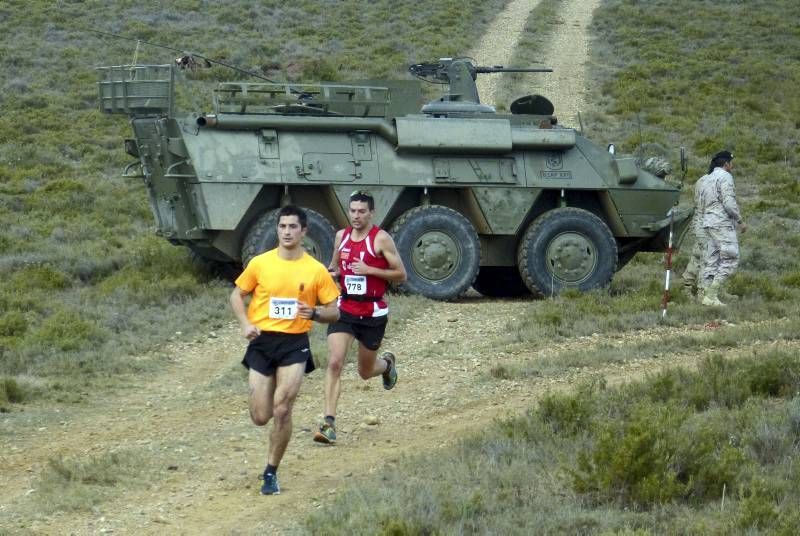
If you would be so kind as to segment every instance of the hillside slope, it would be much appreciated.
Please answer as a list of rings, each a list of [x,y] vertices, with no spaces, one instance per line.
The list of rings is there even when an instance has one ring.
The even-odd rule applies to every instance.
[[[640,5],[609,1],[587,28],[585,14],[556,17],[555,30],[593,32],[591,96],[613,114],[594,113],[591,132],[633,152],[640,141],[688,143],[692,157],[689,182],[704,171],[708,152],[723,144],[738,152],[737,186],[751,229],[742,239],[743,263],[729,286],[741,302],[723,311],[700,308],[676,291],[665,324],[658,320],[663,273],[658,254],[636,259],[616,276],[610,292],[543,300],[499,301],[471,296],[457,303],[436,303],[409,297],[392,297],[395,316],[385,346],[400,355],[400,384],[390,393],[358,379],[351,364],[345,372],[340,420],[341,445],[323,448],[310,441],[321,412],[322,375],[309,375],[295,410],[295,433],[281,472],[283,496],[260,498],[257,477],[263,467],[264,432],[249,424],[243,373],[238,363],[244,346],[224,304],[225,287],[199,288],[176,249],[144,237],[149,219],[140,186],[100,180],[104,172],[111,176],[125,128],[89,111],[93,92],[81,89],[80,114],[59,116],[57,91],[43,109],[26,91],[58,86],[30,82],[32,66],[46,70],[55,80],[62,75],[44,59],[13,59],[26,65],[7,80],[3,104],[17,106],[2,141],[3,267],[10,276],[3,283],[0,341],[4,370],[26,387],[48,393],[11,409],[0,421],[0,533],[289,533],[300,531],[303,515],[331,505],[341,492],[389,466],[402,467],[416,455],[435,456],[497,417],[520,414],[549,389],[570,389],[584,379],[632,380],[673,365],[692,366],[710,352],[734,358],[774,347],[796,352],[800,267],[791,252],[800,247],[797,180],[791,170],[797,161],[795,88],[800,72],[791,30],[772,42],[769,28],[784,28],[762,8],[757,18],[761,33],[745,47],[709,32],[705,19],[723,20],[738,32],[739,8],[704,2],[705,16],[673,25],[698,39],[656,39],[642,33],[666,31],[685,14],[672,12],[672,0],[657,0],[642,14]],[[174,340],[149,352],[126,353],[130,339],[152,328],[161,323],[159,337]],[[95,135],[99,123],[103,133],[76,144],[31,145],[84,128]],[[95,200],[114,217],[98,227],[80,210]],[[130,24],[148,37],[146,23],[161,24],[178,16],[169,11],[156,21],[141,9]],[[548,66],[570,57],[563,48],[582,41],[574,35],[542,60]],[[96,346],[106,368],[73,355],[81,345]],[[49,351],[54,341],[44,335],[75,335],[67,350]],[[788,25],[800,20],[795,3],[778,2]],[[36,48],[23,31],[10,31],[8,42]],[[587,59],[579,53],[559,71],[581,71]],[[52,24],[44,33],[54,47],[63,37]],[[67,49],[64,66],[74,67],[80,52]],[[738,58],[724,68],[708,69],[708,61]],[[32,3],[31,12],[44,26],[43,4]],[[49,299],[48,291],[65,295],[60,311]],[[737,74],[732,87],[716,77],[723,71]],[[9,28],[8,5],[0,9],[0,20]],[[42,320],[60,312],[56,322],[37,329]],[[22,315],[23,323],[10,321],[11,309]],[[68,382],[67,372],[91,383]],[[772,76],[777,62],[785,67],[780,77]],[[138,298],[123,308],[125,292]],[[587,3],[564,0],[562,9]],[[97,317],[103,334],[89,329]],[[18,338],[38,336],[20,348]],[[50,121],[29,126],[32,116]],[[701,104],[704,114],[688,114]],[[27,320],[30,331],[17,336]]]
[[[283,495],[267,502],[257,496],[257,476],[262,464],[264,433],[249,424],[239,359],[244,344],[235,325],[227,323],[199,342],[174,343],[157,351],[170,363],[163,370],[110,396],[87,394],[80,407],[59,409],[57,418],[35,410],[4,422],[1,450],[8,483],[0,494],[0,503],[9,514],[7,528],[28,528],[35,532],[63,533],[125,532],[246,533],[265,530],[283,532],[309,510],[336,494],[336,489],[405,455],[443,447],[475,426],[522,410],[536,397],[522,381],[486,382],[491,367],[536,358],[536,354],[521,350],[496,352],[492,342],[505,333],[507,318],[522,315],[530,302],[497,302],[475,297],[460,303],[425,304],[425,312],[392,330],[386,344],[401,357],[401,382],[397,389],[385,395],[376,383],[362,383],[349,368],[345,376],[340,416],[342,441],[332,450],[310,443],[311,431],[317,427],[323,376],[317,372],[307,379],[295,410],[295,435],[282,468]],[[42,495],[48,493],[47,482],[36,479],[55,460],[83,460],[102,459],[115,452],[141,463],[143,476],[131,480],[130,488],[88,514],[41,510]],[[514,36],[497,23],[482,42],[497,45]],[[571,374],[541,380],[548,385],[562,384],[574,379]],[[515,15],[524,22],[527,13],[517,1]],[[378,416],[380,425],[364,425],[367,416]],[[577,57],[577,69],[564,65],[571,72],[582,69],[585,58]],[[563,94],[571,94],[574,83]]]

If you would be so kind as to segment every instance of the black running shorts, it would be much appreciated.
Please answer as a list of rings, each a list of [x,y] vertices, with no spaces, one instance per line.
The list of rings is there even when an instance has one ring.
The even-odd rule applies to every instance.
[[[374,351],[380,348],[388,321],[388,317],[386,315],[378,317],[360,317],[341,311],[339,321],[328,325],[327,335],[334,333],[347,333],[351,335],[365,347]]]
[[[306,363],[306,372],[313,370],[313,360],[307,333],[297,334],[289,334],[273,332],[263,332],[250,342],[245,353],[242,363],[246,368],[255,370],[266,376],[272,376],[278,367],[287,366],[299,363]]]

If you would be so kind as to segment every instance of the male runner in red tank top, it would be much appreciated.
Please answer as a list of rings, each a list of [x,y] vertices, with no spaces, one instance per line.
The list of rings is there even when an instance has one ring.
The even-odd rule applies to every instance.
[[[383,295],[389,282],[402,282],[406,280],[406,272],[393,240],[387,232],[372,224],[374,213],[374,199],[368,192],[356,191],[350,196],[349,203],[350,226],[337,232],[331,263],[329,269],[339,281],[342,292],[339,304],[340,319],[328,326],[328,362],[325,379],[324,423],[314,437],[315,442],[332,444],[336,442],[335,423],[336,408],[341,388],[341,374],[347,351],[354,339],[358,340],[358,373],[365,380],[382,375],[384,389],[392,389],[397,381],[394,354],[385,351],[379,358],[377,352],[381,345],[388,319],[388,306]]]

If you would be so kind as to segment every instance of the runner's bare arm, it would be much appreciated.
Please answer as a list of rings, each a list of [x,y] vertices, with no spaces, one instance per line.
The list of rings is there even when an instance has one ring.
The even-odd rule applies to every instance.
[[[342,238],[344,235],[344,229],[339,229],[336,233],[336,237],[333,241],[333,252],[331,255],[331,261],[328,265],[328,272],[336,272],[337,276],[339,273],[339,248],[342,244]]]
[[[343,229],[336,232],[331,259],[328,268],[329,273],[331,273],[334,278],[338,283],[338,278],[340,274],[339,263],[340,258],[339,253],[339,247],[340,247],[344,232]]]
[[[260,334],[260,329],[249,322],[247,317],[244,298],[251,293],[245,291],[236,285],[231,294],[229,299],[234,315],[239,323],[244,337],[248,339],[252,339],[256,337]]]
[[[380,269],[372,267],[368,267],[367,275],[371,275],[376,276],[391,282],[401,283],[407,280],[407,276],[406,271],[402,260],[397,251],[396,246],[391,236],[386,231],[382,230],[376,235],[375,242],[376,252],[384,256],[390,266],[386,269]]]
[[[298,302],[298,316],[306,319],[310,319],[322,323],[331,323],[336,322],[339,318],[339,311],[336,300],[314,307],[309,306],[303,302]]]

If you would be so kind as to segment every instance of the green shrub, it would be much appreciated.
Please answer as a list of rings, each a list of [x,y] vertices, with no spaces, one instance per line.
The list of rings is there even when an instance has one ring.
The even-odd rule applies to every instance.
[[[689,416],[676,431],[672,439],[673,446],[672,460],[681,481],[686,483],[688,490],[687,496],[696,501],[708,501],[721,499],[723,489],[734,490],[740,479],[740,475],[746,468],[750,461],[742,446],[732,439],[737,428],[731,412],[716,409]]]
[[[77,193],[82,194],[87,192],[87,188],[85,184],[73,179],[57,179],[47,183],[43,189],[43,191],[51,195],[59,193]]]
[[[25,391],[14,378],[1,377],[0,380],[0,404],[9,403],[20,403],[25,399],[26,395]]]
[[[136,303],[146,306],[177,302],[198,294],[203,288],[190,273],[180,272],[158,277],[153,275],[152,270],[138,270],[134,267],[128,266],[103,280],[99,287],[104,296],[110,296],[120,293],[126,295]]]
[[[549,393],[542,397],[537,408],[536,416],[550,426],[554,433],[571,435],[589,429],[597,401],[595,395],[598,387],[594,384],[588,384],[580,387],[576,393],[565,394],[555,393]]]
[[[763,358],[749,359],[743,363],[735,379],[739,383],[747,386],[751,396],[766,397],[786,397],[796,392],[800,386],[800,364],[795,356],[783,353],[766,354]]]
[[[727,283],[728,291],[735,295],[744,296],[760,296],[767,300],[783,300],[790,297],[786,290],[776,285],[774,281],[774,276],[766,273],[762,275],[754,273],[741,271],[733,274]]]
[[[28,325],[25,315],[18,311],[9,311],[0,316],[0,337],[17,337],[22,335],[26,332]]]
[[[325,58],[313,58],[304,61],[301,75],[301,79],[305,81],[336,81],[340,79],[340,72],[337,65],[331,59]]]
[[[698,372],[666,371],[646,382],[629,387],[614,395],[545,397],[537,416],[557,433],[571,432],[577,423],[594,439],[576,455],[577,469],[567,468],[575,492],[590,494],[598,500],[637,505],[662,504],[675,500],[707,501],[719,499],[725,488],[731,493],[748,482],[754,463],[775,464],[794,453],[795,428],[800,429],[800,403],[784,401],[785,410],[776,409],[775,404],[759,403],[765,399],[787,399],[800,388],[800,359],[788,353],[774,353],[734,362],[717,357],[703,362]],[[566,423],[561,429],[553,427],[553,422]]]
[[[29,266],[16,271],[11,278],[11,285],[19,291],[31,289],[50,290],[62,290],[68,288],[71,283],[70,278],[64,273],[50,266],[44,265],[37,265],[35,266]]]
[[[755,478],[739,492],[741,496],[736,523],[741,528],[769,529],[773,527],[779,519],[780,513],[772,487],[768,482],[761,478]]]
[[[601,500],[632,505],[663,504],[688,495],[690,488],[686,478],[681,477],[671,461],[675,458],[674,443],[682,423],[688,416],[687,410],[674,404],[658,405],[643,401],[632,408],[630,417],[625,420],[605,420],[597,423],[595,445],[591,448],[580,452],[577,459],[577,470],[566,469],[571,474],[573,489],[579,493],[591,493]]]
[[[108,335],[96,323],[84,319],[73,311],[60,310],[46,318],[39,327],[33,330],[27,343],[34,345],[41,345],[43,350],[56,349],[63,351],[76,351],[91,345],[95,345],[104,341]]]
[[[793,271],[793,272],[786,274],[781,277],[781,284],[787,286],[796,288],[800,288],[800,271]]]
[[[752,397],[760,398],[777,396],[786,397],[800,388],[800,362],[792,355],[780,352],[775,352],[733,363],[720,355],[715,355],[702,361],[699,367],[699,374],[678,370],[665,371],[655,375],[648,383],[630,388],[639,396],[644,396],[655,402],[675,401],[689,405],[700,412],[714,405],[732,408],[739,407],[748,399]]]

